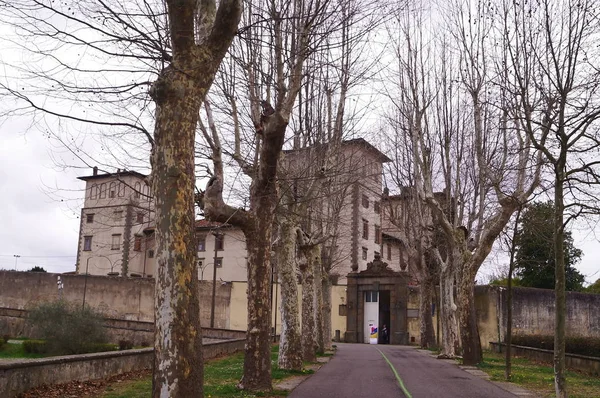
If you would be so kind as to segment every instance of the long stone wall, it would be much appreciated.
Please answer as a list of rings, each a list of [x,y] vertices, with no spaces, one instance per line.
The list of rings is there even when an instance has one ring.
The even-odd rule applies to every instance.
[[[85,275],[61,275],[64,284],[63,298],[77,304],[83,303],[83,291],[86,290],[86,303],[102,310],[108,319],[106,325],[117,340],[126,339],[138,344],[152,339],[149,327],[153,322],[153,299],[154,279],[90,276],[86,279]],[[37,302],[58,299],[58,291],[56,286],[57,274],[7,271],[0,271],[0,334],[21,335],[24,325],[20,310],[25,310]],[[554,322],[554,292],[550,290],[527,288],[514,288],[513,334],[553,334]],[[506,320],[506,288],[494,286],[477,286],[475,301],[482,345],[487,349],[490,341],[504,341]],[[215,328],[245,331],[247,326],[247,283],[237,282],[223,284],[217,281],[216,294]],[[587,336],[600,337],[600,295],[580,293],[567,293],[567,334],[574,336]],[[344,336],[346,321],[346,286],[339,285],[332,288],[332,335],[337,330]],[[418,288],[411,287],[408,300],[408,330],[410,342],[419,342]],[[206,281],[200,283],[199,292],[201,307],[200,315],[203,328],[210,326],[210,311],[212,295],[212,284]],[[273,318],[276,322],[276,335],[282,330],[279,315],[281,297],[276,286],[274,291]],[[438,328],[436,321],[433,327]]]
[[[153,348],[131,350],[44,358],[40,359],[6,360],[0,362],[0,397],[11,398],[29,389],[46,384],[50,385],[64,383],[74,380],[84,381],[104,378],[136,370],[151,369],[153,361]],[[244,350],[245,339],[233,339],[235,340],[209,342],[203,343],[203,359],[208,360]]]
[[[553,290],[531,288],[515,287],[513,291],[513,334],[534,335],[534,334],[549,335],[554,335],[554,320],[555,296]],[[476,307],[482,345],[487,348],[490,341],[503,342],[505,337],[507,314],[506,300],[507,296],[507,288],[495,286],[477,286],[475,291]],[[570,336],[591,337],[600,337],[600,295],[594,294],[571,292],[567,292],[566,334]]]
[[[85,291],[85,303],[101,311],[107,319],[147,322],[154,323],[154,278],[125,278],[121,277],[73,275],[60,275],[63,284],[62,297],[66,301],[79,305],[83,305]],[[25,310],[38,303],[57,300],[59,296],[57,281],[59,274],[30,272],[0,271],[0,308],[20,310]],[[215,308],[215,328],[229,329],[229,313],[232,285],[217,282]],[[203,328],[210,326],[210,316],[212,296],[212,282],[200,281],[199,288],[199,296],[201,303],[200,316]],[[4,329],[9,327],[7,319],[0,319],[0,332]]]
[[[600,376],[600,358],[566,353],[565,356],[565,364],[567,369],[580,371],[589,374],[596,376]],[[529,358],[540,362],[544,362],[548,364],[552,364],[554,359],[554,352],[551,350],[547,350],[530,347],[511,345],[511,354],[515,356]],[[498,353],[506,353],[506,345],[503,343],[499,343],[491,342],[490,344],[493,350]]]

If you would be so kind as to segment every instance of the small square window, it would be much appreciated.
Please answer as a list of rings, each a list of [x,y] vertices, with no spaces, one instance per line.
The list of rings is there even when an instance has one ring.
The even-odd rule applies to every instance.
[[[365,208],[369,208],[369,199],[367,195],[362,195],[362,206]]]
[[[154,258],[155,252],[154,250],[148,250],[148,258]]]
[[[134,251],[141,251],[142,243],[142,237],[140,236],[135,236],[134,241]]]
[[[94,215],[92,212],[91,214],[87,214],[86,217],[86,222],[89,223],[93,223],[94,221]]]
[[[223,264],[223,259],[224,258],[220,257],[218,259],[217,257],[215,264],[216,264],[216,268],[222,268]]]
[[[120,250],[121,242],[121,234],[114,234],[112,235],[111,250]]]
[[[378,302],[378,292],[376,291],[366,291],[365,294],[365,301],[368,302]]]
[[[92,243],[92,236],[84,236],[84,243],[83,250],[86,251],[91,251]]]
[[[118,221],[122,220],[123,215],[123,211],[121,210],[116,210],[118,211],[114,211],[113,216],[114,221]]]
[[[202,236],[198,237],[198,251],[200,252],[204,252],[206,249],[206,238],[205,236]]]
[[[109,186],[109,198],[115,198],[116,196],[116,189],[117,187],[115,182],[111,182]]]
[[[363,247],[362,250],[362,258],[363,260],[367,260],[368,256],[368,249],[365,247]]]
[[[144,213],[142,212],[138,212],[136,216],[136,222],[139,223],[143,223],[144,221]]]

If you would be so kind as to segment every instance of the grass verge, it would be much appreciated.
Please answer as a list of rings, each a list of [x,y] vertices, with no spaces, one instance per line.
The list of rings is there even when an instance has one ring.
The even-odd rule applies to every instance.
[[[41,358],[45,356],[44,354],[26,353],[24,350],[23,344],[5,343],[0,349],[0,358],[7,359],[35,358]]]
[[[524,358],[513,358],[511,367],[512,369],[512,377],[510,381],[527,389],[537,394],[542,397],[554,397],[554,374],[552,366]],[[567,383],[567,390],[570,398],[579,398],[600,397],[600,377],[596,377],[570,371],[566,373]],[[492,381],[505,381],[504,375],[505,369],[505,361],[504,354],[500,354],[491,352],[484,352],[484,362],[478,366],[479,368],[489,374]]]
[[[238,390],[236,386],[243,374],[243,353],[239,353],[228,357],[209,361],[204,366],[205,377],[204,386],[204,393],[205,397],[242,397],[246,398],[263,397],[279,397],[288,395],[288,391],[278,390],[274,390],[267,394],[257,394],[244,391]],[[138,380],[134,380],[124,381],[117,384],[109,385],[105,390],[98,398],[147,398],[151,396],[151,376]],[[273,346],[271,354],[272,372],[272,376],[274,384],[278,381],[293,376],[310,374],[314,372],[310,370],[299,372],[288,371],[277,368],[278,346]]]

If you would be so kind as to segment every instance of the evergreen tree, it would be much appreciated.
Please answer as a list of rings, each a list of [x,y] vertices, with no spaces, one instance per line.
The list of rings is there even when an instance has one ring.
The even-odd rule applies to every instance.
[[[539,202],[529,205],[523,214],[519,230],[516,236],[517,251],[515,261],[515,269],[520,280],[520,285],[524,286],[549,289],[555,289],[555,268],[553,234],[554,233],[553,220],[555,207],[553,201],[544,203]],[[573,267],[580,260],[583,252],[574,246],[571,232],[565,230],[564,239],[564,254],[566,274],[566,291],[579,291],[583,289],[584,276]]]
[[[600,294],[600,279],[597,279],[594,283],[585,288],[584,291],[589,293]]]

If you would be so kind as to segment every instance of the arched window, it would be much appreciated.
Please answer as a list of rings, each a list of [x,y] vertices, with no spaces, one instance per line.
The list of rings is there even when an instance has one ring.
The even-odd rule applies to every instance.
[[[141,186],[140,182],[136,182],[134,185],[134,198],[138,199],[140,198],[140,194]]]
[[[99,198],[102,199],[106,198],[106,190],[107,188],[105,183],[103,183],[100,185],[100,189]]]
[[[120,197],[124,197],[125,191],[125,186],[123,182],[119,182],[118,189],[118,196]]]
[[[111,182],[109,186],[109,198],[115,198],[117,194],[116,189],[116,184],[115,182]]]
[[[96,184],[93,184],[90,189],[90,199],[96,199],[98,194],[97,189],[98,189]]]

